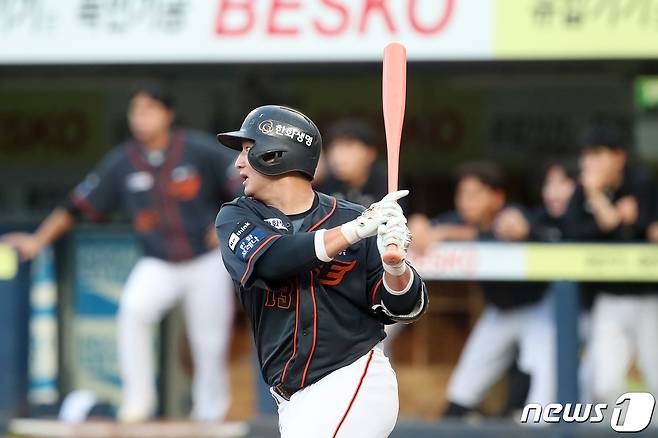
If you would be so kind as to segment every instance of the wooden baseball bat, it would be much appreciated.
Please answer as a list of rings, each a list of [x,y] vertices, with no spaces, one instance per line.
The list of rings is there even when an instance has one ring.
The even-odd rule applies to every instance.
[[[383,60],[382,95],[383,111],[387,148],[388,188],[389,193],[398,190],[399,154],[406,99],[406,49],[401,43],[391,43],[385,46]],[[401,262],[402,257],[395,244],[390,244],[382,260],[389,265],[396,265]]]

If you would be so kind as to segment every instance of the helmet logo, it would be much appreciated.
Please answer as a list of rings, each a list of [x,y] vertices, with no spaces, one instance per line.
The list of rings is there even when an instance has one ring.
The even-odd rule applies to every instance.
[[[258,125],[258,129],[265,135],[276,137],[287,137],[292,140],[310,147],[313,143],[314,137],[304,132],[298,128],[279,121],[269,119],[264,121],[263,121]]]
[[[272,120],[267,120],[262,122],[258,125],[258,129],[264,134],[269,135],[273,132],[274,128],[274,124]]]

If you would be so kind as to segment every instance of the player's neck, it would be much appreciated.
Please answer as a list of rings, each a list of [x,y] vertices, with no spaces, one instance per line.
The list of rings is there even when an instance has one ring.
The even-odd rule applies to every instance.
[[[143,142],[144,148],[149,151],[160,151],[164,150],[168,147],[170,140],[170,134],[168,130],[157,134],[147,140]]]
[[[369,171],[367,171],[360,174],[356,175],[348,181],[346,181],[346,183],[350,188],[355,189],[359,189],[364,186],[367,182],[369,177]]]
[[[310,183],[305,179],[298,177],[285,177],[270,186],[271,190],[267,200],[264,201],[268,205],[276,208],[286,215],[292,215],[302,213],[308,211],[312,206],[315,198],[315,194]]]

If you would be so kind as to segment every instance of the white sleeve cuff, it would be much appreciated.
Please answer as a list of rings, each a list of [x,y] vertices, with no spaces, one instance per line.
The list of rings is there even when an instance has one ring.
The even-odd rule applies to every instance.
[[[324,241],[324,236],[327,229],[320,229],[315,232],[314,237],[315,254],[318,259],[324,262],[329,262],[333,259],[327,255],[325,244]]]
[[[414,281],[415,275],[414,271],[411,269],[407,268],[410,272],[410,277],[408,283],[403,290],[399,291],[397,291],[393,289],[387,284],[385,275],[383,275],[382,280],[384,286],[387,291],[393,295],[402,295],[408,292],[410,289]]]

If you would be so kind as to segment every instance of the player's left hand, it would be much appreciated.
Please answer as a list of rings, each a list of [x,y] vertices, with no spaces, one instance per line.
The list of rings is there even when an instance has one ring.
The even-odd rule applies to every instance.
[[[409,194],[409,190],[399,190],[401,191],[392,192],[388,194],[379,201],[374,203],[359,216],[355,219],[344,224],[340,228],[341,232],[349,244],[353,244],[362,239],[377,235],[378,226],[386,223],[391,218],[398,215],[404,217],[402,210],[397,201],[403,197]]]
[[[407,252],[412,240],[412,235],[406,224],[406,218],[401,214],[393,217],[385,224],[379,226],[377,232],[377,245],[381,258],[386,254],[388,245],[395,244],[401,256],[401,262],[396,266],[389,266],[385,264],[384,269],[394,275],[401,275],[404,271],[404,264],[407,256]]]
[[[494,221],[494,234],[499,240],[514,241],[519,241],[524,239],[528,236],[530,229],[529,223],[521,212],[517,208],[510,207],[502,211]]]
[[[218,239],[215,227],[214,228],[214,225],[207,230],[206,235],[204,240],[206,245],[208,249],[214,249],[218,247],[219,245],[219,239]]]

